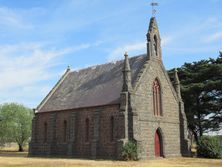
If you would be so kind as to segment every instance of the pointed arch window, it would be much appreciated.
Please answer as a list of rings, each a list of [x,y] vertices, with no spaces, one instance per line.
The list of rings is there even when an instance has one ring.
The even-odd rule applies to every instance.
[[[48,142],[47,141],[47,135],[48,131],[47,133],[48,127],[47,126],[47,122],[45,122],[44,125],[44,143]]]
[[[158,40],[156,35],[154,35],[154,45],[155,55],[158,56]]]
[[[159,82],[157,78],[156,78],[153,83],[153,107],[154,115],[157,116],[162,116],[162,102],[161,91],[161,87]]]
[[[67,122],[68,121],[64,120],[63,127],[63,134],[64,132],[63,137],[63,141],[66,142],[67,140]]]
[[[89,120],[88,117],[85,121],[85,142],[89,142]]]
[[[115,117],[111,116],[110,123],[110,140],[111,142],[114,141],[114,118]]]

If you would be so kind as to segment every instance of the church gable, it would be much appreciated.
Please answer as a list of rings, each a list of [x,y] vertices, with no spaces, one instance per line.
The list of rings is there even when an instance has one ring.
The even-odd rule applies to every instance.
[[[146,101],[144,106],[147,105],[147,111],[149,110],[151,115],[153,116],[156,115],[160,115],[167,116],[173,112],[175,112],[174,116],[177,120],[178,114],[178,99],[174,89],[170,80],[169,79],[168,75],[159,62],[152,61],[148,61],[146,65],[146,69],[144,70],[143,74],[140,79],[136,84],[135,90],[134,90],[136,95],[138,94],[144,95],[144,97]],[[157,101],[161,102],[161,107],[160,109],[156,109],[156,111],[160,112],[160,114],[155,114],[155,110],[153,98],[155,92],[154,85],[158,80],[159,92],[161,95],[161,99]],[[170,112],[166,111],[171,109],[168,109],[168,108],[170,102],[172,106],[172,110]],[[160,98],[158,95],[157,98]]]
[[[180,136],[180,120],[179,120],[181,109],[179,104],[181,99],[173,86],[165,69],[162,62],[161,43],[160,35],[157,24],[155,18],[151,18],[149,28],[147,35],[147,53],[148,59],[137,77],[137,80],[135,84],[134,89],[131,95],[131,99],[132,110],[135,114],[133,122],[134,135],[134,139],[140,142],[139,148],[141,149],[140,157],[146,158],[147,154],[152,157],[153,156],[180,155],[180,142],[178,137]],[[156,146],[161,147],[158,154],[156,154]],[[156,142],[158,138],[159,142]]]
[[[146,75],[147,72],[151,80],[151,76],[153,75],[155,80],[155,78],[163,77],[166,82],[169,86],[170,94],[172,94],[177,102],[178,98],[172,83],[169,77],[167,72],[164,67],[162,60],[161,40],[159,31],[156,19],[157,18],[153,17],[150,20],[150,22],[148,32],[146,36],[147,36],[147,54],[148,60],[144,65],[144,66],[141,70],[139,75],[137,77],[137,81],[135,82],[135,86],[134,91],[136,92],[139,86],[144,79],[144,77],[148,77]]]

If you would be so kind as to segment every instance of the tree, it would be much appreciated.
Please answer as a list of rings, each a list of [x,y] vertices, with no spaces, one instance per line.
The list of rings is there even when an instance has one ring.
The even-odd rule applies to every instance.
[[[190,63],[186,63],[180,68],[178,68],[178,73],[181,83],[182,98],[183,98],[185,106],[185,111],[188,121],[188,125],[189,129],[193,132],[196,142],[198,143],[198,141],[203,134],[212,131],[217,131],[221,129],[222,123],[222,55],[221,51],[219,57],[216,59],[201,60],[201,61]]]
[[[31,134],[31,123],[33,115],[33,114],[32,110],[20,104],[14,103],[6,103],[0,106],[0,143],[6,143],[15,142],[17,143],[19,147],[19,151],[24,151],[23,146],[27,143],[30,138]]]

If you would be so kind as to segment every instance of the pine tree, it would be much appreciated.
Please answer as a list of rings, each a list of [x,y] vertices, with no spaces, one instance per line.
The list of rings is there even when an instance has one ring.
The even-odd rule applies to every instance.
[[[219,57],[216,59],[201,60],[201,61],[190,63],[186,63],[180,68],[178,68],[178,74],[181,82],[182,96],[185,106],[185,111],[188,121],[188,125],[189,129],[193,132],[196,141],[198,142],[199,138],[205,133],[212,131],[217,131],[221,129],[222,123],[222,53],[221,51]]]

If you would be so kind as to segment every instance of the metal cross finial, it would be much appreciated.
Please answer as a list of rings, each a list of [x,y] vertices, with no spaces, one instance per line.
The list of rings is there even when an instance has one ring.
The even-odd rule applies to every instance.
[[[152,16],[154,17],[156,13],[156,11],[155,7],[158,6],[158,3],[154,2],[154,0],[152,0],[151,7],[152,5]]]

